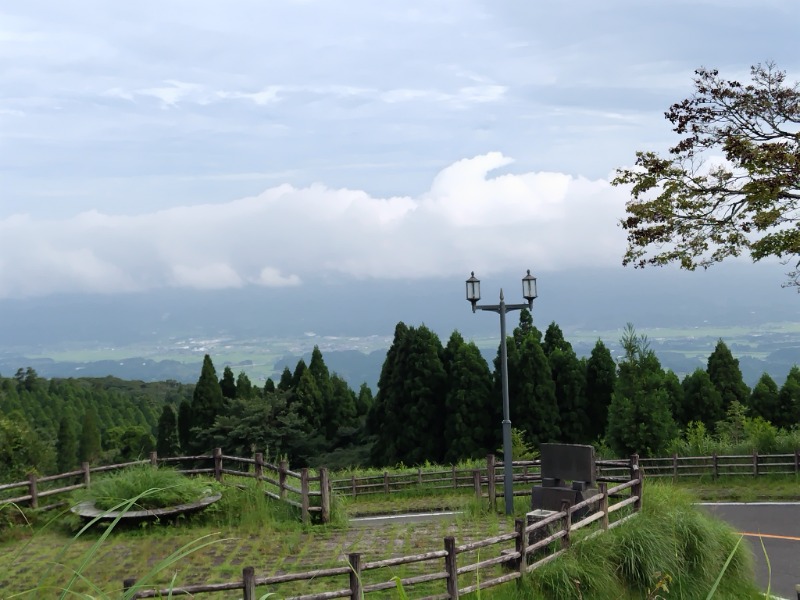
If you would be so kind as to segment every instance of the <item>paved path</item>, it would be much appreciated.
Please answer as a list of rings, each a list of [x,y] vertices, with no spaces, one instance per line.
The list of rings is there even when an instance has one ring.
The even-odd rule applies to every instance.
[[[765,548],[771,568],[771,595],[793,600],[797,598],[796,585],[800,583],[800,503],[708,503],[702,505],[713,514],[729,523],[744,535],[755,555],[757,580],[765,590],[770,579],[764,552]],[[765,546],[762,550],[761,540]]]

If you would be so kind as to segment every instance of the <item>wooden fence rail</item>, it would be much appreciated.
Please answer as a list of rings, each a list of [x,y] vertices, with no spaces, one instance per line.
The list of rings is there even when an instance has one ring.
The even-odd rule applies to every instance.
[[[533,521],[534,513],[515,521],[514,531],[457,546],[455,537],[444,537],[442,549],[411,555],[367,562],[357,553],[348,554],[346,565],[297,573],[257,577],[253,567],[244,567],[241,580],[223,583],[201,584],[163,589],[134,590],[133,598],[165,597],[231,590],[241,590],[244,600],[255,600],[257,587],[268,587],[270,592],[281,584],[314,580],[317,584],[322,580],[329,591],[290,596],[286,600],[324,600],[336,598],[362,599],[366,594],[395,588],[398,581],[409,596],[425,600],[456,599],[463,595],[496,586],[519,578],[563,554],[573,543],[573,532],[598,522],[597,530],[587,537],[593,536],[618,526],[638,513],[641,507],[643,472],[639,467],[638,458],[635,454],[625,466],[632,478],[610,489],[607,483],[600,483],[598,495],[573,505],[565,501],[560,509],[538,521]],[[423,573],[405,577],[395,577],[396,568],[412,564],[422,567]],[[592,509],[582,520],[575,520],[573,515],[588,508]],[[125,579],[125,590],[131,590],[135,585],[135,579]],[[627,497],[612,503],[610,499],[618,499],[627,493]]]
[[[257,453],[253,459],[225,455],[217,447],[211,455],[172,457],[160,459],[154,451],[148,459],[117,464],[91,467],[88,463],[83,463],[80,470],[41,477],[31,472],[26,481],[0,485],[0,492],[24,489],[24,494],[13,497],[0,498],[0,505],[13,503],[18,504],[26,503],[32,508],[48,509],[63,505],[63,502],[40,507],[40,499],[58,494],[62,494],[90,486],[92,474],[113,471],[137,465],[179,464],[210,462],[212,467],[177,468],[179,472],[192,475],[197,474],[211,474],[218,482],[222,482],[225,475],[256,479],[266,495],[299,508],[303,522],[309,522],[312,514],[318,514],[321,522],[326,523],[330,521],[331,494],[330,477],[326,468],[321,468],[315,476],[307,469],[302,469],[298,472],[290,470],[287,461],[281,461],[277,466],[264,461],[262,453]],[[43,484],[66,481],[66,486],[41,488]]]

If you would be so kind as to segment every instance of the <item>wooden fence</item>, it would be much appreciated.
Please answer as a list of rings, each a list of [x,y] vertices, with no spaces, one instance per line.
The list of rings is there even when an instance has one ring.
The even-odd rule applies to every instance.
[[[27,481],[0,485],[0,493],[7,493],[11,490],[24,489],[26,494],[14,497],[0,498],[0,505],[12,503],[19,504],[26,503],[32,508],[48,509],[63,505],[63,501],[40,507],[40,499],[69,492],[89,486],[92,475],[138,465],[178,464],[178,472],[191,475],[202,474],[213,475],[218,482],[222,482],[224,475],[252,478],[262,485],[266,495],[299,508],[304,522],[309,522],[312,514],[318,514],[321,522],[326,523],[330,521],[331,491],[328,469],[320,468],[317,475],[312,475],[309,469],[291,470],[285,460],[276,465],[264,461],[262,453],[257,453],[253,459],[224,455],[219,447],[210,455],[159,458],[155,452],[151,453],[149,459],[118,464],[92,467],[84,462],[80,470],[54,475],[40,477],[35,474],[30,474]],[[211,462],[211,467],[181,468],[181,464]],[[239,468],[228,468],[230,463]]]
[[[244,567],[241,580],[222,583],[134,591],[132,598],[166,597],[235,590],[242,592],[244,600],[255,600],[257,587],[267,587],[269,592],[282,584],[314,580],[319,587],[327,587],[328,591],[286,597],[286,600],[325,600],[337,598],[361,599],[366,594],[394,589],[399,581],[409,596],[426,600],[451,599],[517,579],[563,554],[571,546],[574,532],[599,521],[599,528],[589,535],[593,536],[618,526],[640,511],[643,475],[635,454],[624,467],[616,460],[614,467],[628,470],[627,481],[610,488],[606,482],[600,483],[598,495],[573,505],[564,501],[559,512],[553,512],[537,521],[534,513],[527,514],[525,519],[516,519],[514,531],[477,541],[458,545],[454,537],[444,537],[443,549],[377,561],[364,561],[362,555],[357,553],[348,554],[345,565],[299,573],[256,577],[254,567]],[[399,578],[394,576],[394,568],[414,564],[421,574]],[[591,512],[580,520],[574,520],[574,515],[589,508]],[[124,588],[130,591],[135,585],[135,579],[125,579]],[[630,507],[626,515],[617,511]]]
[[[753,476],[768,475],[800,475],[800,450],[795,450],[794,454],[760,454],[755,451],[749,455],[719,455],[715,453],[710,456],[690,457],[681,457],[676,454],[671,457],[641,459],[641,465],[649,477],[670,477],[674,479],[685,477],[717,477],[749,475]]]

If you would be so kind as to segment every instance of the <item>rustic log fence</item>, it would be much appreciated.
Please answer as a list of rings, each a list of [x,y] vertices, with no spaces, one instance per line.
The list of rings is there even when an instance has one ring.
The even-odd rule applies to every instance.
[[[40,507],[40,499],[66,493],[89,486],[93,474],[108,472],[138,465],[156,465],[175,464],[179,472],[190,475],[212,475],[218,482],[222,482],[225,475],[255,479],[267,496],[299,508],[303,522],[310,522],[312,515],[318,515],[321,522],[326,523],[330,521],[331,499],[330,477],[327,468],[319,468],[317,475],[305,468],[298,471],[291,470],[287,462],[283,461],[276,465],[265,461],[262,453],[257,453],[253,459],[225,455],[217,448],[209,455],[202,455],[160,458],[153,451],[147,459],[117,464],[92,467],[84,461],[81,469],[65,473],[40,477],[32,473],[26,481],[0,485],[0,493],[7,493],[12,490],[24,489],[26,493],[15,497],[0,498],[0,504],[26,504],[32,508],[50,509],[62,506],[64,501]],[[180,468],[183,464],[210,462],[210,467]],[[66,481],[66,485],[59,487],[49,487],[56,482]],[[46,489],[42,489],[42,484],[49,484]],[[239,468],[229,468],[231,464]]]
[[[565,501],[558,512],[554,512],[535,522],[533,512],[515,521],[514,531],[459,545],[453,536],[443,538],[443,549],[411,555],[367,562],[360,553],[348,553],[345,565],[306,572],[256,577],[254,567],[244,567],[241,580],[212,584],[202,584],[161,589],[133,590],[132,598],[168,597],[234,590],[242,591],[244,600],[256,600],[256,587],[269,588],[258,592],[274,591],[277,586],[288,583],[314,580],[316,586],[329,590],[287,597],[287,600],[325,600],[337,598],[362,599],[366,594],[393,589],[399,583],[410,596],[424,600],[456,599],[464,595],[515,580],[562,555],[575,541],[574,532],[598,522],[597,529],[586,537],[591,537],[618,526],[637,514],[641,507],[643,473],[639,466],[638,458],[635,454],[624,464],[616,460],[614,466],[630,473],[626,481],[610,488],[606,482],[599,483],[599,494],[573,505]],[[413,565],[418,574],[401,577],[395,575],[395,568]],[[124,588],[131,591],[137,582],[133,578],[124,580]],[[583,518],[577,521],[572,517],[588,508],[593,509]]]

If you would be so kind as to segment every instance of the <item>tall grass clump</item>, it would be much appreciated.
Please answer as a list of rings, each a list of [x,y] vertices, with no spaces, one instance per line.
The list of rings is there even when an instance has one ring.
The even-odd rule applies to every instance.
[[[217,488],[216,483],[208,479],[190,478],[173,469],[162,467],[157,468],[149,465],[137,465],[119,471],[93,482],[79,498],[93,501],[96,508],[108,510],[128,499],[137,498],[134,509],[155,509],[169,507],[193,502],[214,493]]]
[[[590,598],[601,600],[676,598],[684,600],[704,600],[714,588],[714,598],[763,599],[755,585],[752,557],[744,544],[739,544],[739,536],[726,524],[712,517],[692,504],[693,498],[683,491],[655,483],[647,483],[642,512],[625,524],[606,533],[574,544],[564,556],[534,571],[523,581],[524,595],[518,596],[500,594],[491,598],[516,597],[547,600],[578,600]],[[718,587],[714,587],[722,572]]]

